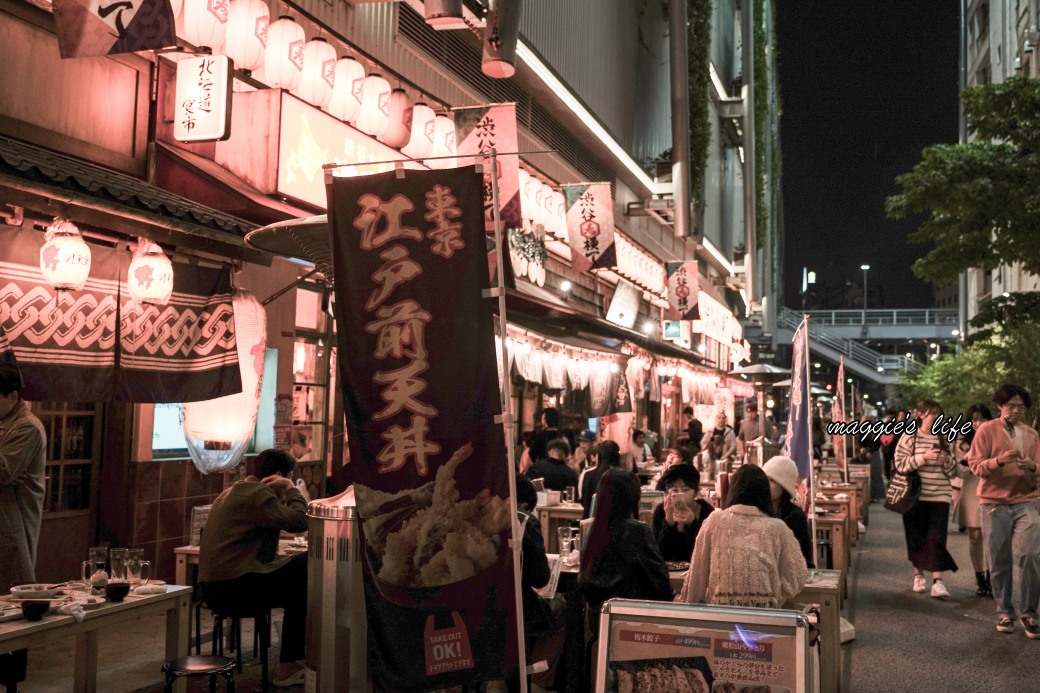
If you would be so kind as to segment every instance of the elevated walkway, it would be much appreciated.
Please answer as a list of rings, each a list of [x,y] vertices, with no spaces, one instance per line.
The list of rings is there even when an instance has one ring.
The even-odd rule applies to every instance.
[[[902,309],[886,310],[876,309],[872,310],[853,310],[807,311],[812,324],[822,327],[832,336],[846,339],[907,341],[914,340],[945,341],[956,338],[955,332],[958,328],[958,315],[956,309]]]

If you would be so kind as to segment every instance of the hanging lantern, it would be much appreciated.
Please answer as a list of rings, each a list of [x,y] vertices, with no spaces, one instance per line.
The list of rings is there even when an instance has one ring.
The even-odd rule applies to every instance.
[[[547,220],[546,216],[547,198],[551,198],[552,191],[549,186],[539,181],[534,192],[534,202],[535,208],[532,216],[534,224],[545,227]]]
[[[255,428],[263,373],[266,342],[266,318],[264,308],[250,292],[236,289],[232,298],[235,326],[235,335],[243,388],[242,392],[206,401],[182,404],[181,415],[189,452],[197,468],[204,474],[228,471],[238,464],[247,449]]]
[[[268,37],[269,21],[269,13],[266,3],[261,0],[231,0],[230,5],[225,43],[225,53],[233,62],[236,68],[251,72],[263,67]]]
[[[180,14],[182,8],[183,0],[171,0],[170,4],[171,6],[172,13],[175,18],[179,18]],[[182,34],[178,31],[178,35]]]
[[[166,305],[169,301],[173,288],[173,272],[172,263],[157,244],[141,237],[127,273],[127,283],[130,296],[139,304],[146,304]]]
[[[557,195],[563,195],[556,191],[552,191],[544,198],[544,204],[547,210],[545,216],[545,223],[544,225],[546,232],[554,236],[558,235],[560,230],[560,218],[557,213],[558,201]]]
[[[408,142],[413,118],[413,103],[411,97],[402,89],[394,89],[390,94],[388,126],[378,139],[389,146],[396,148],[401,148]]]
[[[413,107],[410,134],[406,145],[400,150],[407,156],[413,159],[420,159],[429,155],[433,145],[436,115],[432,108],[424,103],[418,103]]]
[[[566,241],[568,236],[566,222],[566,199],[563,191],[557,191],[553,192],[552,213],[556,220],[554,233],[562,240]]]
[[[333,116],[347,122],[353,122],[358,118],[361,108],[365,77],[365,70],[361,63],[349,56],[344,56],[336,63],[333,93],[326,109]]]
[[[437,115],[435,120],[433,145],[428,155],[432,157],[453,157],[456,152],[456,130],[453,117],[445,115]],[[426,165],[432,169],[439,169],[456,168],[458,159],[453,158],[438,158],[425,161]]]
[[[521,0],[491,0],[489,11],[484,30],[482,65],[482,72],[489,77],[498,78],[509,78],[515,74],[516,47],[519,35],[520,9]]]
[[[268,27],[268,37],[264,63],[264,76],[268,85],[273,88],[293,89],[297,87],[302,77],[305,36],[303,28],[290,16],[282,16]]]
[[[226,36],[230,11],[229,6],[229,0],[184,0],[183,9],[183,31],[185,40],[198,48],[208,48],[212,50],[218,48],[224,44]]]
[[[524,220],[530,218],[530,211],[525,193],[525,190],[531,179],[530,175],[525,169],[521,168],[518,171],[518,190],[521,209],[521,216]]]
[[[388,81],[378,74],[370,74],[365,78],[361,110],[355,124],[363,132],[372,136],[377,136],[381,134],[389,127],[390,99],[391,90]]]
[[[45,242],[40,251],[40,266],[45,280],[54,288],[60,290],[78,290],[83,287],[89,275],[91,263],[91,252],[74,223],[61,218],[56,218],[46,230]]]
[[[292,90],[293,94],[313,105],[320,108],[325,107],[331,99],[335,80],[336,51],[324,38],[316,37],[306,44],[303,53],[303,69],[300,82],[296,88]]]
[[[424,0],[424,12],[426,24],[436,27],[442,25],[449,25],[453,26],[463,21],[462,4],[462,0]]]

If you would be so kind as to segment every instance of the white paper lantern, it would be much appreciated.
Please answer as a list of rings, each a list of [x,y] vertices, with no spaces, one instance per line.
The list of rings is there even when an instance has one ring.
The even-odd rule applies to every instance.
[[[184,0],[183,9],[183,26],[184,38],[190,43],[199,48],[205,47],[216,49],[224,44],[226,36],[230,11],[229,0]]]
[[[255,427],[262,381],[266,343],[266,318],[264,308],[250,292],[236,289],[233,294],[233,303],[237,351],[242,379],[243,392],[201,402],[186,403],[182,405],[181,414],[189,452],[197,468],[204,474],[225,472],[236,466],[242,458],[252,437]]]
[[[558,203],[558,195],[562,196],[561,192],[553,191],[544,198],[544,204],[547,210],[545,216],[545,222],[544,226],[547,233],[554,235],[558,235],[560,230],[560,218],[557,213]]]
[[[361,109],[355,124],[361,131],[372,136],[380,136],[389,126],[390,104],[391,89],[388,81],[378,74],[370,74],[365,78]]]
[[[347,56],[342,58],[336,63],[334,87],[332,97],[326,108],[329,113],[335,117],[347,122],[354,122],[360,114],[365,78],[365,70],[361,63],[352,57]]]
[[[527,201],[525,195],[525,189],[531,178],[529,173],[525,169],[521,168],[518,171],[518,185],[519,197],[521,208],[521,217],[525,219],[529,218],[530,214],[529,210],[527,206]]]
[[[388,128],[377,138],[389,146],[396,148],[401,148],[407,143],[410,135],[413,116],[413,103],[411,97],[402,89],[394,89],[390,94]]]
[[[171,0],[170,4],[171,6],[172,13],[175,19],[179,19],[183,3],[183,0]],[[180,32],[177,33],[180,35]]]
[[[317,107],[322,108],[328,104],[332,96],[335,77],[335,66],[337,61],[336,50],[324,38],[316,37],[306,44],[303,53],[303,69],[300,82],[293,92],[298,97]]]
[[[83,287],[89,275],[91,263],[91,251],[80,234],[78,227],[71,222],[62,218],[55,218],[46,231],[45,242],[40,251],[40,266],[45,280],[54,288],[60,290],[78,290]]]
[[[555,229],[554,233],[563,240],[567,240],[566,211],[566,199],[563,191],[555,191],[553,195],[552,210],[552,214],[555,218]]]
[[[264,65],[264,76],[268,85],[273,88],[293,89],[297,87],[302,77],[305,36],[303,28],[291,17],[283,16],[269,26]]]
[[[429,155],[432,148],[435,130],[436,118],[435,112],[426,103],[418,103],[413,107],[411,127],[408,142],[401,150],[405,155],[413,159],[420,159]]]
[[[139,304],[167,305],[172,293],[174,276],[172,263],[157,244],[141,237],[127,273],[127,283],[130,296]]]
[[[451,116],[437,115],[435,119],[434,140],[429,156],[434,157],[454,157],[456,150],[456,130],[454,120]],[[438,169],[455,168],[457,164],[457,158],[439,158],[437,159],[430,159],[425,162],[429,168]]]
[[[521,190],[522,210],[522,217],[529,220],[534,223],[538,207],[537,193],[541,190],[541,181],[532,175],[528,175],[527,180],[522,182]]]
[[[535,210],[534,208],[533,220],[535,224],[544,227],[546,226],[547,218],[546,212],[547,208],[547,200],[551,199],[552,189],[546,184],[539,182],[534,194]]]
[[[264,0],[231,0],[225,43],[225,53],[233,61],[236,68],[252,72],[263,67],[268,37],[269,23],[269,11]]]

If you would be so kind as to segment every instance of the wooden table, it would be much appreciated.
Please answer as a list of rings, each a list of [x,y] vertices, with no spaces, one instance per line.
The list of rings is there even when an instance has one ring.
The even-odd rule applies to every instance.
[[[0,623],[0,651],[43,647],[60,638],[74,636],[76,640],[74,660],[74,693],[92,693],[97,691],[98,651],[99,630],[158,613],[166,613],[166,641],[164,653],[156,655],[169,660],[187,655],[189,613],[188,608],[192,591],[190,587],[168,585],[165,594],[129,597],[122,603],[106,603],[99,607],[86,611],[86,617],[78,624],[73,616],[52,614],[37,622],[18,620]],[[177,690],[185,691],[185,680],[180,680]],[[157,664],[156,677],[160,679]]]
[[[554,505],[535,507],[535,514],[542,529],[543,539],[547,553],[559,553],[557,528],[564,526],[569,526],[570,522],[582,520],[583,508],[580,503],[561,503]]]
[[[861,506],[863,510],[863,518],[864,525],[869,526],[869,508],[871,501],[871,470],[870,465],[850,464],[848,465],[849,471],[849,482],[859,487],[859,497],[861,500]]]
[[[789,608],[801,608],[795,605],[812,604],[818,605],[820,616],[819,620],[820,642],[820,691],[839,692],[841,682],[840,587],[842,576],[838,570],[812,570],[810,574],[810,578],[800,593],[785,606]]]
[[[831,540],[832,569],[841,573],[839,597],[839,606],[843,603],[847,592],[846,587],[849,555],[848,532],[848,516],[844,513],[828,513],[826,514],[818,514],[815,521],[817,538],[825,538]]]
[[[175,583],[179,585],[195,585],[194,580],[189,580],[187,570],[190,565],[198,566],[199,560],[200,547],[188,545],[174,548],[175,560]],[[282,555],[305,551],[306,549],[293,550],[293,539],[279,539],[278,554]]]

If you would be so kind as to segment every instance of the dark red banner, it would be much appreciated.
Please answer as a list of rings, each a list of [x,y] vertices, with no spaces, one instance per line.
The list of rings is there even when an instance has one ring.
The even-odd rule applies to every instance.
[[[335,178],[328,188],[334,262],[340,376],[348,418],[349,469],[363,525],[369,648],[369,673],[378,691],[423,691],[500,678],[517,667],[513,569],[508,540],[510,530],[509,469],[501,426],[493,420],[501,410],[491,302],[481,294],[489,285],[483,214],[483,175],[473,167],[457,169],[392,173],[353,178]]]

